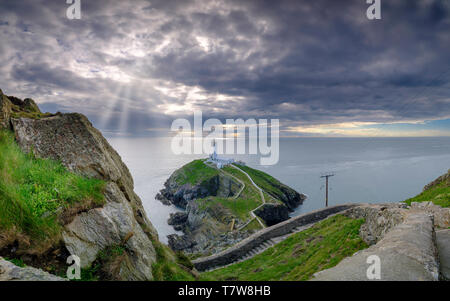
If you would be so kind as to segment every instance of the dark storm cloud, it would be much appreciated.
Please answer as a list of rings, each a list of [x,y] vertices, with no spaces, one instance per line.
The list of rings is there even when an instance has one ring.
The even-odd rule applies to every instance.
[[[131,131],[168,126],[174,116],[191,116],[193,108],[202,109],[205,116],[222,118],[280,118],[283,126],[351,122],[398,122],[449,118],[450,42],[450,2],[443,0],[400,0],[382,1],[382,21],[369,21],[365,15],[367,5],[364,0],[260,1],[82,1],[82,20],[69,20],[64,16],[67,6],[63,0],[43,1],[2,1],[0,5],[0,57],[5,64],[0,68],[1,88],[8,93],[34,98],[49,103],[49,107],[83,111],[96,121],[106,114],[112,115],[103,125],[110,127],[124,122]],[[185,89],[199,88],[203,97],[192,96]],[[120,119],[124,111],[135,117]],[[180,108],[186,111],[173,111],[173,106]]]

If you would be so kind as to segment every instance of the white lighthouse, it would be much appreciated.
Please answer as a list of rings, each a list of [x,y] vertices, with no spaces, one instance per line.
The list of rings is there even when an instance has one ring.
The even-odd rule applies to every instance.
[[[208,160],[206,161],[215,164],[217,168],[221,168],[227,165],[231,164],[235,162],[234,159],[232,159],[220,158],[217,154],[217,145],[215,139],[213,142],[213,153],[211,154],[210,155]]]

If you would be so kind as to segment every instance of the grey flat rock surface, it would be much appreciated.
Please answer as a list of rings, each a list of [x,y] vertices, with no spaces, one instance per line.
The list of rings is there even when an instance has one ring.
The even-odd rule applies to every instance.
[[[19,267],[8,261],[4,260],[0,256],[0,281],[66,281],[68,280],[50,274],[41,270],[35,268],[29,267]]]
[[[447,230],[441,230],[436,232],[436,241],[439,254],[440,264],[440,268],[442,276],[447,280],[450,280],[450,229],[445,229]]]
[[[367,249],[361,251],[343,260],[335,267],[316,273],[313,280],[330,281],[348,281],[352,280],[365,281],[372,280],[367,278],[367,270],[371,264],[367,262],[369,256],[374,255],[378,256],[380,260],[380,280],[389,281],[425,281],[438,280],[439,276],[439,265],[437,261],[437,252],[433,238],[433,218],[428,214],[411,212],[407,217],[404,223],[397,226],[385,235],[385,237],[376,244]]]

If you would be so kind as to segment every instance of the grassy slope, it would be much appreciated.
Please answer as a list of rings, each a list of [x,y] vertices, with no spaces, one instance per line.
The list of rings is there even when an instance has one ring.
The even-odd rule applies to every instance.
[[[236,165],[241,169],[251,176],[254,182],[265,192],[271,195],[274,199],[279,199],[283,192],[274,185],[275,184],[280,186],[283,185],[282,183],[273,177],[262,171],[254,169],[244,165]]]
[[[367,247],[359,236],[359,229],[364,220],[356,220],[345,217],[341,215],[336,215],[315,225],[309,229],[293,235],[284,241],[246,261],[217,270],[201,274],[200,280],[229,280],[252,281],[267,281],[286,280],[290,281],[310,279],[314,273],[335,266],[344,258],[350,256],[356,252]]]
[[[34,248],[42,250],[49,247],[59,239],[61,227],[57,215],[70,207],[83,205],[89,207],[102,205],[104,201],[103,191],[105,182],[95,179],[89,179],[69,172],[59,163],[49,160],[35,158],[22,152],[15,142],[12,134],[6,131],[0,131],[0,249],[12,241],[17,240],[25,244],[29,244],[30,249]]]
[[[257,220],[258,219],[253,219],[253,220],[241,230],[246,231],[250,231],[261,230],[262,228],[260,224]]]
[[[450,207],[450,186],[443,182],[437,185],[436,185],[414,197],[406,200],[405,202],[409,205],[413,202],[420,202],[431,201],[435,204],[444,207]]]
[[[183,167],[176,171],[175,180],[178,185],[183,185],[188,183],[192,185],[198,184],[210,178],[219,174],[218,170],[208,166],[204,164],[204,160],[195,160],[191,162],[183,166]]]
[[[244,221],[251,218],[249,212],[257,207],[262,204],[262,200],[258,191],[251,183],[249,179],[244,174],[233,168],[229,167],[224,167],[222,170],[234,176],[240,180],[245,183],[245,187],[237,199],[229,198],[221,198],[215,197],[207,199],[202,205],[209,204],[219,203],[242,221]]]

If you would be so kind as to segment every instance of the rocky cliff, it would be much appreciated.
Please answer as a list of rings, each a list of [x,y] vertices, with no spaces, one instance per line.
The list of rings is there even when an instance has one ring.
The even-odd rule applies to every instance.
[[[255,210],[253,214],[261,218],[266,225],[270,226],[289,219],[289,211],[301,204],[305,197],[273,178],[256,170],[245,167],[248,172],[255,174],[255,179],[267,188],[269,192],[264,192],[267,203],[255,183],[249,179],[250,175],[237,168],[226,167],[220,170],[202,160],[195,160],[174,172],[165,183],[163,189],[155,196],[165,204],[172,204],[185,210],[185,212],[173,214],[168,221],[177,231],[183,231],[184,235],[180,236],[175,234],[169,236],[169,246],[173,249],[198,254],[213,254],[235,244],[258,230],[259,225],[256,219],[255,221],[257,228],[244,226],[252,219],[251,211]]]
[[[120,260],[115,262],[114,274],[106,277],[121,280],[150,280],[154,279],[153,267],[161,257],[161,252],[167,253],[159,243],[157,232],[147,217],[140,199],[134,192],[132,176],[118,154],[109,144],[99,131],[95,129],[86,117],[80,114],[41,114],[34,101],[8,97],[1,92],[0,99],[0,123],[1,127],[12,130],[21,149],[25,152],[41,158],[47,158],[59,161],[70,171],[88,177],[98,178],[106,182],[104,195],[105,203],[103,207],[77,212],[64,226],[64,230],[62,234],[63,244],[70,254],[80,256],[82,268],[87,268],[98,261],[98,257],[101,252],[119,246],[123,249]],[[175,261],[175,254],[162,254],[165,259]]]

